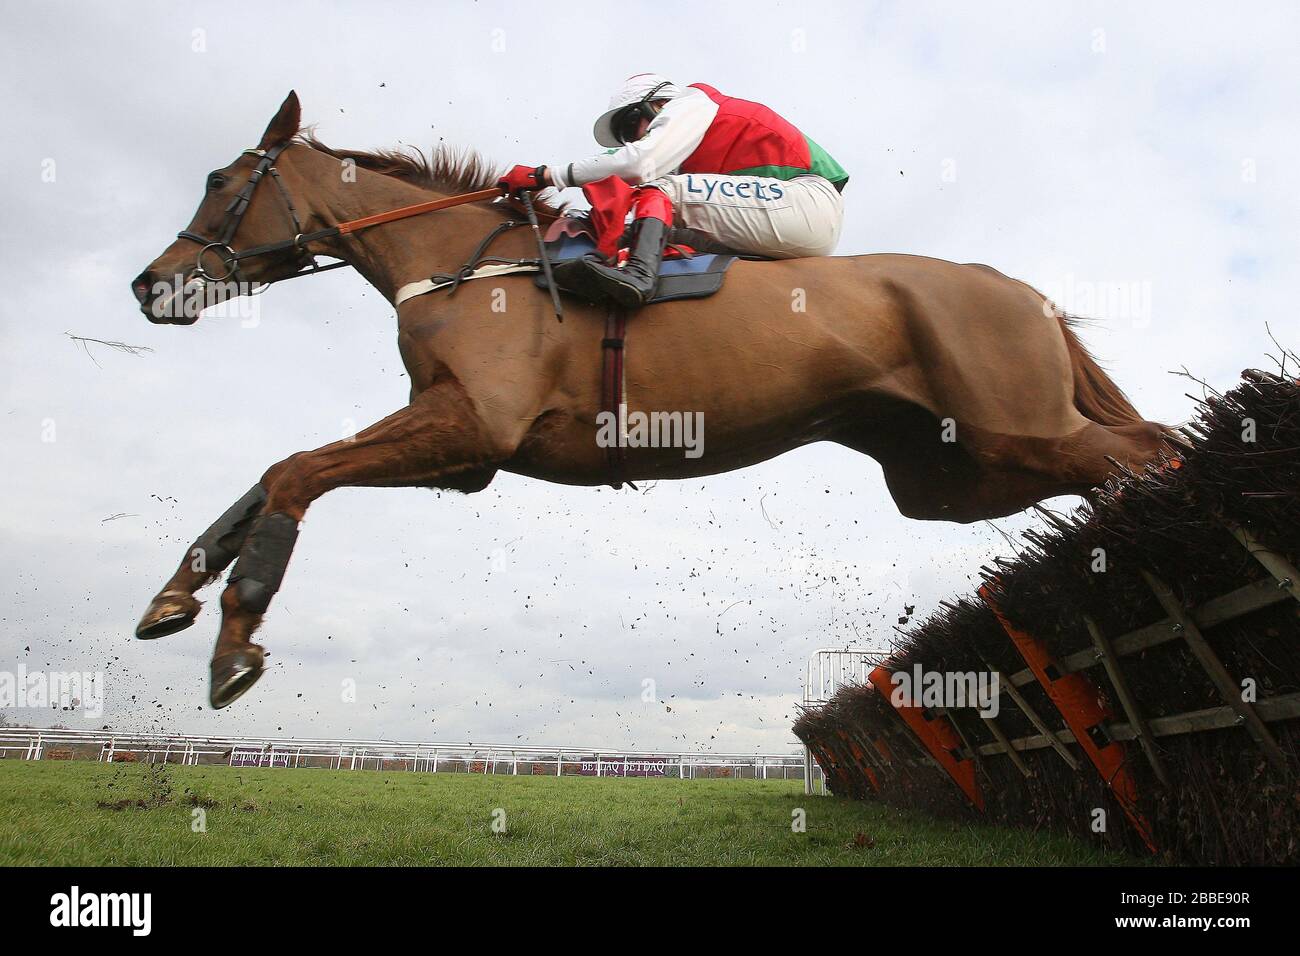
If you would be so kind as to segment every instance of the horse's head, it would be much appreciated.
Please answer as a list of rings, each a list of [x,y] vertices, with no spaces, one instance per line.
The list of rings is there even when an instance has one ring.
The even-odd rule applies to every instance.
[[[244,151],[232,164],[207,174],[203,198],[190,224],[132,283],[132,290],[145,317],[157,324],[193,324],[203,307],[252,291],[258,285],[286,278],[311,261],[310,254],[290,241],[301,231],[297,213],[274,168],[275,159],[300,129],[300,103],[292,90],[267,128],[256,149]],[[286,248],[243,258],[239,255],[265,244],[285,242]]]

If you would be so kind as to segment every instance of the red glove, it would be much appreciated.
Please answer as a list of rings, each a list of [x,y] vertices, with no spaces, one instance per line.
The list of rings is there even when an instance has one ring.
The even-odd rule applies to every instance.
[[[525,190],[537,191],[548,187],[544,179],[546,166],[532,167],[521,165],[516,165],[501,179],[497,182],[497,186],[507,193],[513,195]]]

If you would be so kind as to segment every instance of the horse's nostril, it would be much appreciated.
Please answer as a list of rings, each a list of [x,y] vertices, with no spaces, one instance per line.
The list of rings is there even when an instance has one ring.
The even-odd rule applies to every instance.
[[[131,284],[133,293],[137,300],[142,303],[145,301],[153,284],[149,270],[146,270],[133,279]]]

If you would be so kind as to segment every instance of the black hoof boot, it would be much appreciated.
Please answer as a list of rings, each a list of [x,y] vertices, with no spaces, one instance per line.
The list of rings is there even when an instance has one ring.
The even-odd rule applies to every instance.
[[[221,709],[232,703],[250,689],[263,673],[264,650],[261,646],[251,643],[214,658],[211,664],[210,704],[215,709]]]
[[[160,638],[185,629],[192,625],[201,607],[201,603],[190,594],[178,591],[164,591],[154,598],[136,628],[135,635],[137,639],[148,640]]]

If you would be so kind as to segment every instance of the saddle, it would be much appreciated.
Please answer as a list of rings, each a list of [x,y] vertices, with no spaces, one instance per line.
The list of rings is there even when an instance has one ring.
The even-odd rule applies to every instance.
[[[738,256],[730,254],[697,253],[690,246],[672,242],[672,234],[659,268],[659,279],[654,292],[647,305],[665,301],[709,297],[721,288],[726,272]],[[547,256],[553,265],[597,251],[596,239],[590,221],[580,217],[563,217],[554,222],[547,233],[545,244]],[[539,288],[548,289],[546,278],[540,271],[534,280]],[[561,287],[561,292],[574,293]]]
[[[726,271],[739,258],[762,258],[725,253],[699,252],[680,241],[674,242],[674,231],[669,234],[669,242],[659,269],[659,282],[649,304],[665,301],[708,297],[721,288]],[[409,299],[443,289],[453,292],[462,282],[516,273],[535,273],[535,282],[542,289],[549,288],[539,259],[503,259],[485,254],[488,246],[504,230],[525,224],[513,219],[501,224],[480,243],[467,264],[454,274],[439,274],[401,286],[396,295],[394,304],[399,307]],[[582,217],[565,216],[556,220],[547,231],[545,245],[548,259],[554,264],[582,256],[597,249],[595,233],[590,221]],[[680,233],[680,238],[693,238],[690,233]]]

